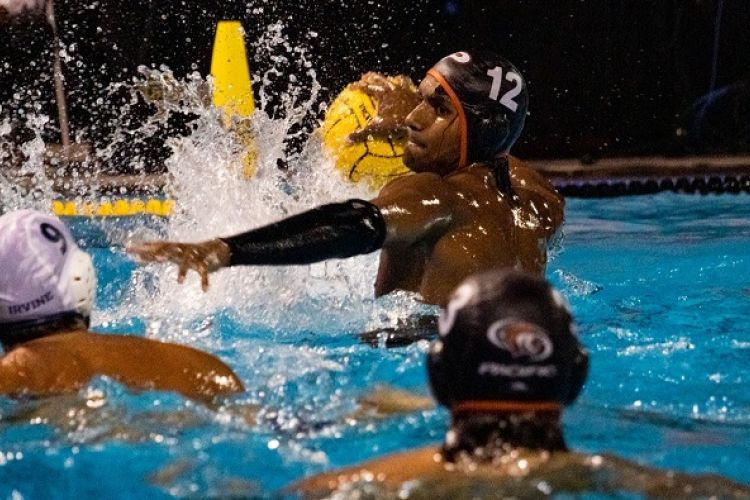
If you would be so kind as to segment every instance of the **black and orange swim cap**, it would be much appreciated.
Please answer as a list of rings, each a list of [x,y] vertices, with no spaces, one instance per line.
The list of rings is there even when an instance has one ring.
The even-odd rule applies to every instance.
[[[500,153],[507,152],[517,140],[523,128],[528,108],[528,95],[525,81],[516,67],[503,57],[490,52],[475,52],[464,51],[451,54],[441,60],[426,73],[435,78],[451,100],[458,113],[460,122],[461,151],[459,169],[474,162],[489,161]]]
[[[531,409],[556,409],[574,401],[582,388],[588,372],[588,355],[579,342],[574,323],[563,298],[544,279],[515,270],[497,270],[467,278],[457,289],[439,320],[439,339],[432,344],[428,357],[428,372],[433,393],[438,401],[454,411],[467,405],[473,408],[515,406]]]

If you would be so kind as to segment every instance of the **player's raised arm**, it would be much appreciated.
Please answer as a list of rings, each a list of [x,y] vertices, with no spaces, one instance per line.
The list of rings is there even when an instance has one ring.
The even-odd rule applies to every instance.
[[[404,122],[407,116],[420,102],[420,96],[416,86],[408,76],[400,75],[390,77],[374,72],[367,72],[359,81],[349,84],[351,88],[363,91],[377,102],[377,115],[361,130],[350,134],[349,140],[353,142],[364,141],[369,137],[383,137],[388,138],[401,137],[406,136],[407,128]]]

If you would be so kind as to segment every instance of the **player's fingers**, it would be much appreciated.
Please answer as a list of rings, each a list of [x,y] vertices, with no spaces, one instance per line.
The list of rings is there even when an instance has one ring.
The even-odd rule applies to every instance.
[[[185,280],[188,269],[187,265],[183,264],[182,263],[179,267],[178,272],[177,281],[179,284],[183,284]]]
[[[386,88],[392,87],[390,80],[384,75],[380,73],[373,72],[366,75],[368,83]]]
[[[156,262],[164,262],[169,261],[178,262],[177,257],[181,254],[181,249],[179,244],[167,242],[153,242],[145,246],[142,253],[149,261]]]
[[[360,79],[360,81],[369,83],[377,81],[385,77],[381,74],[377,72],[373,71],[369,71],[364,74],[363,75]]]
[[[391,90],[387,84],[383,84],[378,82],[379,83],[369,83],[365,88],[361,89],[370,96],[376,98],[380,98]]]
[[[207,268],[202,264],[197,267],[197,271],[200,275],[201,279],[201,286],[203,291],[207,293],[209,286],[209,281]]]
[[[347,139],[349,143],[357,143],[366,141],[370,132],[366,126],[365,128],[354,132],[349,135]]]
[[[362,82],[358,82],[350,85],[355,89],[363,92],[371,98],[379,101],[382,95],[383,91],[376,86],[366,83]]]

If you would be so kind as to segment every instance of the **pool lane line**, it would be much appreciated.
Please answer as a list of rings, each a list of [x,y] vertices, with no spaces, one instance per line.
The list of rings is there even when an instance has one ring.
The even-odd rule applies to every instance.
[[[148,198],[150,199],[118,199],[103,201],[85,201],[81,202],[69,200],[54,200],[51,204],[51,212],[58,217],[117,217],[143,215],[150,215],[164,217],[169,217],[174,209],[174,201],[169,199]]]

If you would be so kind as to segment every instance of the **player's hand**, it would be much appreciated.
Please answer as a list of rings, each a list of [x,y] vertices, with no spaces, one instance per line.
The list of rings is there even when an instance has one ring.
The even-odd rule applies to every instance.
[[[379,385],[371,392],[357,400],[360,407],[360,412],[365,412],[374,413],[378,415],[390,415],[398,413],[404,413],[428,410],[434,408],[434,403],[432,398],[407,391],[388,386]]]
[[[363,142],[370,136],[381,138],[400,138],[405,136],[406,130],[405,121],[406,117],[419,103],[421,99],[417,88],[408,76],[400,75],[390,77],[374,72],[368,72],[358,81],[349,85],[353,88],[363,91],[377,103],[378,114],[365,128],[351,134],[348,139],[352,142]]]
[[[189,270],[194,270],[200,275],[202,289],[206,291],[209,285],[208,274],[228,265],[230,261],[230,251],[226,243],[218,239],[197,243],[184,243],[152,241],[129,246],[126,250],[142,262],[170,262],[178,265],[178,282],[183,283]]]

